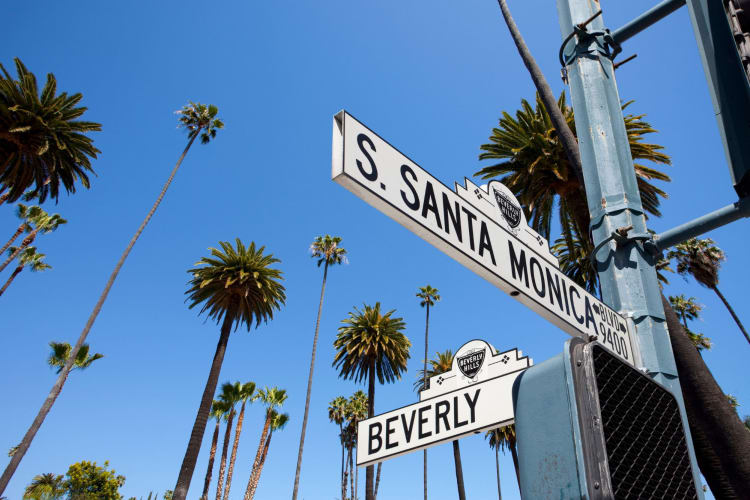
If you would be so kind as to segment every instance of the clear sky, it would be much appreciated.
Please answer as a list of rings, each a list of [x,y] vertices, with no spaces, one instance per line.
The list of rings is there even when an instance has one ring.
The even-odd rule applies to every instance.
[[[1,62],[10,69],[16,55],[41,79],[53,71],[60,90],[83,93],[88,119],[103,123],[103,132],[92,134],[101,153],[92,187],[44,206],[70,220],[60,230],[36,241],[54,269],[40,274],[22,273],[0,300],[2,412],[0,416],[0,451],[18,443],[56,378],[46,364],[49,340],[75,341],[121,251],[155,199],[186,141],[173,113],[189,100],[216,104],[227,126],[210,146],[194,145],[164,202],[127,261],[89,337],[93,350],[106,356],[85,372],[73,373],[5,493],[15,500],[36,473],[64,473],[71,463],[85,459],[109,463],[128,479],[121,491],[128,498],[173,488],[218,337],[218,326],[184,304],[188,269],[221,240],[255,241],[280,258],[289,300],[273,321],[250,332],[239,330],[231,336],[220,381],[249,381],[288,389],[289,425],[274,438],[258,492],[258,499],[290,498],[322,272],[307,252],[315,235],[341,235],[351,263],[331,270],[325,299],[299,498],[328,500],[338,497],[339,451],[337,428],[327,418],[328,401],[362,387],[339,379],[331,366],[336,328],[354,306],[378,301],[404,318],[414,347],[405,378],[376,390],[376,413],[416,401],[412,385],[422,360],[425,317],[414,293],[427,283],[439,289],[443,299],[431,312],[430,351],[455,349],[471,338],[484,338],[500,349],[518,347],[538,363],[560,352],[567,335],[330,180],[332,115],[344,108],[446,184],[470,176],[482,166],[477,157],[503,110],[513,112],[535,92],[493,1],[330,1],[324,2],[19,2],[4,13]],[[649,221],[657,233],[736,201],[687,12],[684,8],[625,45],[623,55],[639,54],[617,72],[620,95],[660,131],[647,139],[663,145],[673,160],[662,217]],[[715,347],[703,356],[724,391],[739,398],[741,415],[750,413],[750,388],[741,375],[750,350],[715,293],[673,274],[666,293],[694,295],[706,307],[697,329],[713,339]],[[552,2],[510,2],[515,18],[556,93],[563,90],[557,54],[561,39]],[[747,220],[709,234],[727,253],[719,287],[747,323]],[[495,496],[494,455],[481,435],[461,440],[467,495],[475,500]],[[384,463],[379,497],[389,499],[422,498],[421,454],[411,454]],[[232,497],[241,499],[259,438],[263,413],[258,405],[248,408],[232,489]],[[430,498],[457,497],[451,446],[443,445],[430,449]],[[605,24],[614,29],[654,4],[654,0],[602,1]],[[209,426],[188,497],[200,496],[212,430]],[[519,498],[509,455],[500,457],[504,498]],[[9,205],[0,207],[0,226],[10,235],[18,224]]]

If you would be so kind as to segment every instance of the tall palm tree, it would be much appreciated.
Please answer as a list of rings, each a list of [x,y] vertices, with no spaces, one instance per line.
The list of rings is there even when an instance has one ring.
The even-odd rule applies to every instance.
[[[216,134],[217,129],[223,128],[223,122],[216,117],[218,110],[213,104],[208,106],[192,103],[180,110],[180,125],[188,131],[188,142],[165,184],[151,209],[125,249],[108,280],[73,349],[72,358],[76,356],[87,337],[121,268],[140,235],[152,217],[161,202],[179,167],[196,138],[200,136],[202,144],[208,143]],[[28,430],[21,441],[18,453],[14,455],[0,478],[0,494],[2,494],[37,432],[62,389],[72,366],[72,360],[65,366]],[[210,392],[206,401],[204,427],[207,419],[215,386]],[[184,493],[175,490],[175,500],[184,500]],[[192,475],[194,463],[184,471]],[[182,482],[186,492],[185,477]]]
[[[240,399],[241,385],[238,381],[235,385],[228,382],[221,385],[221,391],[218,398],[226,407],[225,419],[227,423],[224,436],[222,450],[216,494],[216,500],[221,500],[224,486],[224,475],[226,470],[227,460],[233,420],[236,413],[235,408]]]
[[[264,444],[262,455],[258,467],[256,475],[256,483],[258,483],[267,457],[271,439],[275,431],[281,430],[285,427],[289,420],[289,415],[285,413],[280,415],[276,410],[273,410],[269,432],[268,436]]]
[[[684,294],[677,296],[670,296],[669,301],[672,307],[682,320],[685,331],[693,343],[699,351],[706,349],[711,349],[712,345],[710,338],[707,337],[700,333],[693,332],[688,328],[687,319],[694,320],[698,319],[700,312],[704,307],[698,303],[695,297],[686,298]]]
[[[32,243],[40,232],[43,234],[55,231],[61,225],[68,222],[57,214],[49,215],[45,211],[40,211],[31,221],[34,225],[34,229],[23,239],[21,245],[17,247],[12,247],[16,250],[9,252],[9,256],[0,266],[0,273],[23,251]]]
[[[262,432],[260,441],[249,479],[244,497],[244,500],[252,500],[258,485],[260,469],[260,463],[262,458],[264,445],[269,433],[275,413],[275,409],[283,405],[287,398],[286,390],[280,389],[277,387],[270,388],[266,387],[258,392],[257,398],[266,406],[266,416]]]
[[[241,403],[241,409],[238,418],[229,466],[227,474],[226,485],[224,495],[224,500],[228,500],[236,457],[240,436],[243,426],[245,408],[248,401],[252,402],[254,395],[256,386],[254,382],[249,382],[242,384],[236,382],[238,399]]]
[[[200,313],[207,312],[209,318],[221,323],[220,336],[188,444],[174,492],[174,500],[184,500],[188,490],[204,434],[210,408],[232,328],[244,324],[249,331],[255,322],[256,327],[272,318],[275,310],[279,310],[285,301],[285,289],[281,284],[282,272],[269,266],[280,261],[270,254],[264,255],[265,246],[256,249],[254,241],[248,248],[237,238],[235,249],[229,242],[220,242],[221,250],[211,248],[211,257],[202,257],[195,268],[188,271],[192,277],[189,283],[190,287],[186,293],[191,308],[201,305]]]
[[[293,500],[297,499],[303,453],[309,409],[318,335],[323,301],[327,278],[328,266],[347,262],[346,250],[340,246],[341,238],[326,235],[316,237],[310,247],[313,258],[317,258],[317,267],[324,266],[324,270],[312,349],[306,396],[305,408],[303,416],[293,490]]]
[[[668,258],[674,258],[677,262],[677,272],[682,275],[689,274],[700,284],[714,291],[724,304],[737,324],[746,339],[750,344],[750,337],[733,309],[718,288],[719,277],[718,275],[721,264],[726,258],[724,253],[710,238],[702,239],[692,238],[675,246],[675,249],[668,253]]]
[[[401,378],[401,374],[406,370],[411,343],[403,332],[406,325],[402,318],[393,317],[394,309],[382,315],[379,301],[374,306],[364,305],[364,311],[356,308],[342,322],[344,326],[340,326],[333,346],[337,350],[332,365],[339,369],[339,376],[345,379],[352,379],[358,382],[366,379],[368,383],[368,417],[372,417],[374,413],[375,383],[376,379],[382,384],[387,382],[391,383]],[[375,500],[374,467],[369,465],[366,470],[366,500]]]
[[[420,300],[420,306],[426,309],[424,364],[423,373],[427,373],[428,344],[429,316],[430,307],[440,300],[439,291],[428,284],[424,287],[420,287],[419,291],[416,295]],[[424,493],[424,500],[427,500],[427,451],[426,448],[423,452],[423,471]]]
[[[66,92],[56,95],[56,79],[50,72],[43,88],[39,94],[36,78],[23,64],[20,59],[14,58],[18,79],[13,79],[0,63],[0,168],[0,205],[6,201],[14,202],[28,189],[33,187],[32,196],[38,198],[40,203],[49,195],[54,201],[58,199],[60,184],[69,193],[75,192],[77,182],[89,188],[89,175],[94,173],[90,161],[100,153],[86,133],[101,130],[101,124],[78,120],[88,108],[77,106],[83,95],[78,93],[69,96]]]
[[[62,343],[53,341],[48,344],[52,350],[47,362],[50,367],[57,368],[56,373],[60,373],[70,358],[72,349],[69,343],[64,342]],[[74,360],[72,369],[76,369],[83,370],[91,366],[93,362],[104,357],[104,354],[97,353],[89,356],[90,348],[88,344],[84,344],[77,354]]]
[[[46,255],[36,251],[36,247],[27,247],[24,251],[20,253],[17,266],[12,273],[4,285],[0,289],[0,297],[2,295],[16,277],[21,273],[23,269],[27,267],[34,272],[41,272],[52,267],[42,261]],[[15,252],[15,247],[10,247],[9,253]]]
[[[352,473],[354,467],[353,460],[353,454],[357,444],[357,430],[359,421],[364,420],[368,415],[368,396],[362,391],[358,389],[349,399],[346,405],[346,412],[347,426],[345,431],[349,438],[347,441],[349,474],[351,485],[351,500],[357,500],[358,496],[357,492],[358,484],[358,468]]]
[[[505,426],[487,431],[485,437],[489,440],[489,444],[491,448],[495,449],[496,453],[496,464],[498,468],[497,472],[498,476],[498,494],[500,494],[499,464],[497,454],[498,450],[502,450],[509,449],[513,460],[516,477],[519,488],[520,488],[520,476],[518,458],[516,443],[516,439],[515,424]]]
[[[66,490],[64,476],[50,473],[46,473],[35,476],[30,484],[26,487],[22,498],[25,500],[55,500],[63,498],[66,494]]]
[[[208,492],[210,485],[212,476],[215,457],[218,441],[220,423],[224,416],[228,412],[228,407],[222,401],[214,400],[211,407],[210,418],[216,418],[216,426],[213,434],[212,441],[206,475],[204,482],[204,488],[200,498],[200,500],[208,500]]]
[[[450,371],[453,363],[454,353],[449,349],[442,353],[436,351],[436,358],[428,360],[428,367],[418,372],[417,379],[414,384],[415,391],[423,391],[431,377]],[[462,468],[462,464],[458,440],[452,441],[454,457],[454,461],[459,499],[465,500],[466,498]]]
[[[21,223],[8,241],[0,249],[0,254],[4,253],[10,246],[21,234],[30,232],[32,229],[32,222],[44,212],[39,206],[28,206],[18,203],[16,210],[16,215],[21,221]]]
[[[341,396],[338,396],[329,403],[328,412],[329,421],[333,422],[339,426],[339,436],[341,447],[341,472],[340,476],[342,495],[341,499],[346,500],[346,488],[345,465],[345,445],[343,424],[346,418],[347,401],[345,397]]]

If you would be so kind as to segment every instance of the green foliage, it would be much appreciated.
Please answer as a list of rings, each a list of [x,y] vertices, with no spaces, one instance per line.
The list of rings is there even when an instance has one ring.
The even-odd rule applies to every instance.
[[[13,202],[22,196],[27,189],[33,188],[28,198],[37,198],[41,204],[48,196],[57,201],[61,185],[69,193],[75,193],[77,183],[89,188],[89,175],[94,173],[90,160],[100,153],[86,133],[101,130],[101,124],[78,120],[88,108],[77,106],[83,96],[79,93],[69,95],[65,92],[56,95],[57,85],[54,75],[50,72],[40,94],[35,75],[28,70],[19,59],[14,58],[18,79],[13,78],[0,63],[0,159],[0,192],[7,190],[7,200]]]
[[[66,488],[70,500],[118,500],[123,498],[118,489],[122,487],[125,481],[125,477],[121,475],[116,475],[115,470],[108,470],[109,462],[105,461],[102,468],[94,462],[83,461],[74,464],[70,466],[66,475]]]
[[[493,449],[497,449],[501,450],[510,449],[515,446],[516,440],[515,424],[510,425],[490,430],[485,433],[485,438],[489,440],[489,446]]]
[[[310,247],[310,250],[313,258],[318,258],[317,264],[319,268],[324,263],[330,265],[349,263],[346,255],[347,251],[339,245],[342,239],[341,237],[333,237],[329,235],[316,237]]]
[[[698,300],[694,297],[687,297],[683,294],[676,296],[669,296],[669,301],[672,307],[682,320],[685,331],[691,341],[696,347],[700,351],[704,349],[710,350],[712,346],[711,339],[701,333],[690,330],[687,321],[689,320],[693,321],[699,319],[700,312],[704,307],[696,301]]]
[[[416,297],[420,298],[420,306],[424,307],[427,306],[433,306],[437,302],[441,300],[438,289],[431,287],[429,284],[424,287],[419,287],[419,291],[416,295]]]
[[[249,331],[254,320],[257,328],[261,321],[272,319],[274,309],[279,310],[286,300],[285,287],[278,282],[282,279],[282,271],[268,267],[280,261],[269,254],[263,255],[265,247],[256,248],[253,241],[248,248],[237,237],[235,250],[229,242],[220,242],[221,250],[210,248],[212,257],[203,257],[195,266],[201,266],[187,271],[193,276],[189,283],[190,287],[186,293],[191,308],[203,303],[200,313],[207,311],[210,318],[220,322],[225,314],[231,314],[233,321],[246,324]]]
[[[730,394],[726,394],[727,399],[731,407],[737,412],[737,409],[740,405],[737,398],[734,396]]]
[[[48,359],[48,364],[52,367],[57,367],[56,373],[60,373],[68,359],[72,350],[71,344],[65,343],[53,342],[49,343],[52,351]],[[74,363],[72,369],[78,369],[82,370],[87,368],[95,361],[105,356],[97,352],[89,357],[89,345],[84,343],[79,350]]]
[[[666,255],[670,259],[676,259],[677,263],[677,272],[681,275],[691,274],[699,284],[714,289],[718,284],[719,279],[718,275],[721,264],[726,258],[724,253],[710,238],[702,239],[692,238],[678,245]]]
[[[50,473],[45,473],[34,477],[32,481],[26,488],[22,498],[25,500],[54,500],[62,498],[67,492],[66,484],[62,475],[57,475]]]
[[[254,397],[254,399],[259,400],[267,407],[266,412],[266,416],[273,416],[275,408],[281,406],[286,400],[288,396],[287,395],[286,390],[275,387],[271,388],[267,387],[264,389],[260,389]]]
[[[179,126],[185,128],[188,132],[188,136],[191,140],[200,133],[201,143],[206,144],[217,135],[217,130],[224,128],[224,123],[216,117],[219,109],[214,105],[206,105],[190,101],[190,104],[185,106],[180,110],[175,113],[180,115],[179,122]]]
[[[434,359],[428,360],[428,365],[427,372],[420,370],[417,375],[417,379],[414,384],[414,391],[422,391],[425,383],[429,383],[429,379],[434,376],[451,371],[454,355],[450,349],[449,349],[442,353],[436,351],[436,356]]]
[[[23,267],[27,267],[32,271],[36,272],[51,269],[51,266],[43,262],[43,260],[46,256],[46,254],[38,253],[36,247],[32,246],[29,246],[20,251],[17,257],[18,259],[18,266]],[[8,250],[9,256],[13,256],[19,248],[11,245]]]
[[[368,377],[370,365],[374,363],[376,379],[381,383],[392,382],[401,377],[401,373],[405,371],[411,343],[403,333],[405,326],[403,319],[392,317],[395,309],[381,315],[380,303],[376,302],[375,307],[364,304],[364,311],[356,308],[350,313],[348,318],[342,321],[344,326],[339,327],[337,337],[334,342],[334,347],[337,351],[332,364],[339,369],[339,376],[348,379],[353,379],[358,382]]]

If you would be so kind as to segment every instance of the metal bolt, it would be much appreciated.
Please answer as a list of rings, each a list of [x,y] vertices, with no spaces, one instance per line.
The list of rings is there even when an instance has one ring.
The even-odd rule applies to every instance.
[[[601,484],[597,481],[594,482],[594,487],[595,489],[599,489],[600,485]]]

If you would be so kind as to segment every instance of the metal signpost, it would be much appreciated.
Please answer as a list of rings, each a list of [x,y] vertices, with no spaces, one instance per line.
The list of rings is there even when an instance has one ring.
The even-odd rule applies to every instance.
[[[472,340],[461,347],[455,354],[451,371],[430,378],[426,389],[420,392],[420,402],[381,414],[359,422],[357,432],[357,466],[365,466],[486,430],[512,424],[514,420],[512,390],[516,378],[532,365],[532,360],[524,356],[516,349],[498,353],[494,347],[482,340]]]
[[[349,114],[343,111],[334,116],[332,178],[362,199],[573,336],[589,340],[596,340],[630,365],[638,365],[638,356],[625,319],[559,271],[557,259],[549,250],[548,242],[527,225],[523,211],[513,194],[501,182],[493,181],[484,187],[477,187],[466,178],[464,186],[456,185],[455,191],[447,187]]]

